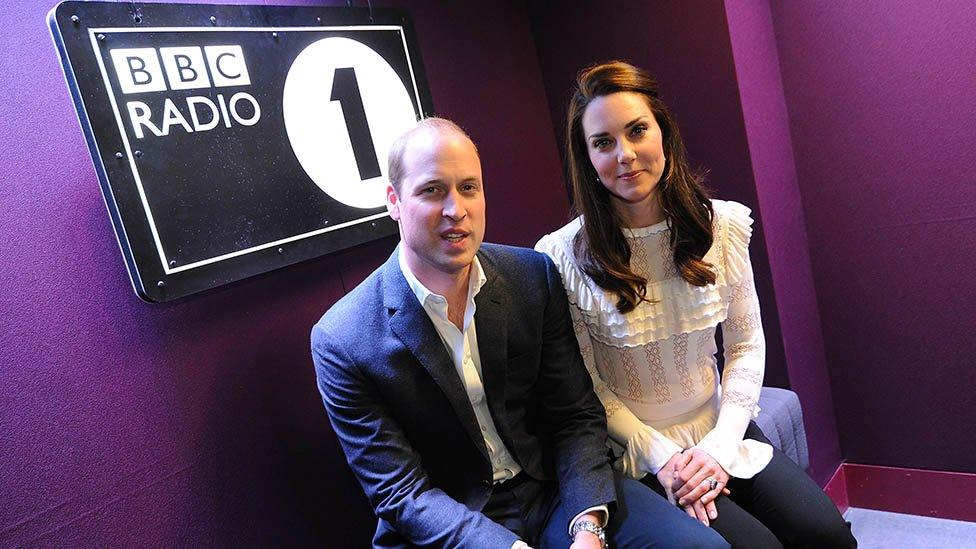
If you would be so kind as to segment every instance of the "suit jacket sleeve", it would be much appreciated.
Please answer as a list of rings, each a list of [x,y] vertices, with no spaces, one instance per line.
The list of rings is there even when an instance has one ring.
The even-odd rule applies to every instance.
[[[519,537],[480,513],[472,511],[431,484],[422,466],[420,457],[413,449],[384,404],[373,383],[329,335],[320,323],[312,331],[312,351],[318,386],[335,432],[351,466],[378,516],[392,525],[402,537],[416,545],[439,547],[487,548],[510,547]]]
[[[548,296],[544,319],[541,373],[538,383],[546,412],[543,419],[547,423],[553,442],[561,495],[572,514],[591,507],[615,502],[615,491],[606,447],[607,431],[605,410],[593,390],[592,383],[583,363],[574,332],[565,292],[556,267],[547,256],[542,256],[545,260]]]

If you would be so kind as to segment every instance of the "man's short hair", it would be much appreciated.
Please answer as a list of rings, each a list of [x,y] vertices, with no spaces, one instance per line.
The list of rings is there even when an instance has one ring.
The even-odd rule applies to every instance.
[[[421,120],[412,128],[405,132],[396,139],[389,150],[388,159],[388,176],[391,184],[397,193],[400,193],[401,184],[405,174],[405,169],[403,158],[408,144],[414,136],[422,132],[445,131],[453,131],[468,139],[474,145],[473,141],[463,129],[453,121],[444,118],[430,117]]]

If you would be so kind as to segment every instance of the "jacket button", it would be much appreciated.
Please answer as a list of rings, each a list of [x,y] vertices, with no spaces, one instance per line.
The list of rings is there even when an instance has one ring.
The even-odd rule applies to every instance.
[[[486,488],[490,488],[492,484],[491,481],[487,480],[482,480],[481,483],[482,486]]]

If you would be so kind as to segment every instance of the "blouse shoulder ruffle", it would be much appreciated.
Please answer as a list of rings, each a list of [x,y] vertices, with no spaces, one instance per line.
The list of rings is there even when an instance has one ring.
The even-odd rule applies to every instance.
[[[713,199],[712,202],[718,227],[724,234],[716,235],[715,240],[723,246],[724,251],[723,263],[727,272],[727,280],[730,285],[734,285],[740,281],[749,264],[748,246],[751,240],[753,220],[751,216],[751,209],[738,202]],[[713,221],[713,227],[717,224]],[[713,248],[717,245],[713,242]]]
[[[680,334],[714,327],[727,317],[731,287],[738,283],[748,269],[748,247],[752,232],[751,209],[732,201],[713,200],[714,217],[713,222],[714,241],[704,260],[712,264],[716,272],[716,284],[695,287],[678,277],[647,283],[647,301],[641,302],[631,313],[621,314],[616,310],[616,297],[598,286],[579,268],[574,252],[573,240],[585,221],[580,216],[558,230],[543,237],[536,245],[536,249],[550,256],[561,273],[569,301],[580,310],[592,336],[603,343],[615,346],[639,346]],[[662,238],[658,231],[651,231],[639,238]]]

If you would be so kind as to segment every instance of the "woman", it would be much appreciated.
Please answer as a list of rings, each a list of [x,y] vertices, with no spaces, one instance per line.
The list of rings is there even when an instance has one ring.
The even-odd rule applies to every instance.
[[[714,528],[735,547],[851,547],[857,545],[835,507],[812,480],[782,453],[772,447],[753,422],[764,371],[765,347],[748,248],[753,220],[747,207],[734,202],[709,200],[697,175],[690,170],[681,138],[669,110],[660,99],[656,83],[646,72],[620,61],[590,67],[579,74],[568,114],[567,164],[580,217],[539,241],[535,248],[551,256],[560,271],[570,300],[581,351],[607,413],[609,432],[618,457],[616,467],[678,503],[689,515]],[[726,369],[720,386],[717,382],[715,330],[722,324]]]

